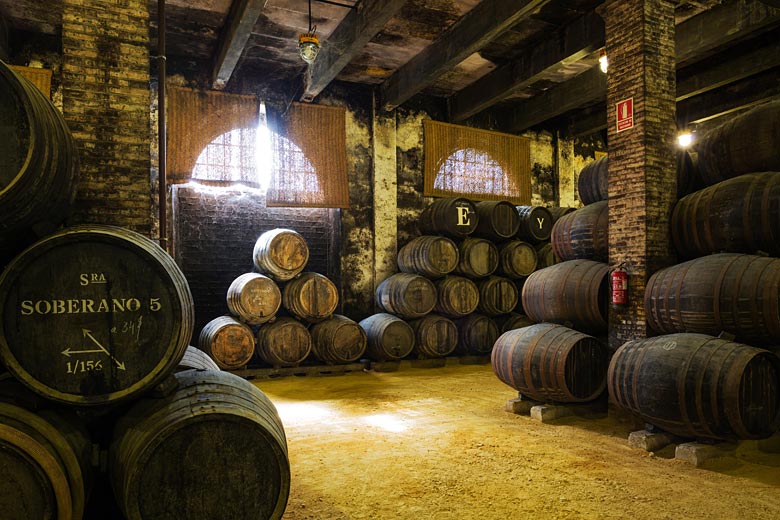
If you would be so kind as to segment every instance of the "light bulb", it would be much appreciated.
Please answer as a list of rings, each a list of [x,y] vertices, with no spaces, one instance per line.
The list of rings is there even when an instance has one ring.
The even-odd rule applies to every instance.
[[[677,135],[678,146],[682,148],[686,148],[690,147],[693,141],[693,134],[689,131],[684,131]]]
[[[608,67],[608,60],[606,54],[601,54],[599,58],[599,63],[600,69],[603,73],[607,73]]]
[[[314,62],[320,49],[319,39],[312,33],[307,33],[299,35],[299,55],[306,63],[311,64]]]

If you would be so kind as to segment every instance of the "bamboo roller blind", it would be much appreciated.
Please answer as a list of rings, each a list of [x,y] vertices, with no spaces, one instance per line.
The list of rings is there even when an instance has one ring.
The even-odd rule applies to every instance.
[[[33,84],[49,99],[51,99],[51,87],[52,71],[48,69],[28,67],[22,66],[10,65],[10,68],[24,77]]]

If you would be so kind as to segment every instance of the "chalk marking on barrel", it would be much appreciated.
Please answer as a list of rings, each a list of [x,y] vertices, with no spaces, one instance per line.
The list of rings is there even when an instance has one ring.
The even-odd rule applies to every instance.
[[[116,364],[119,370],[126,370],[125,364],[121,363],[92,336],[91,330],[82,328],[82,330],[84,337],[89,337],[101,350],[103,352]]]

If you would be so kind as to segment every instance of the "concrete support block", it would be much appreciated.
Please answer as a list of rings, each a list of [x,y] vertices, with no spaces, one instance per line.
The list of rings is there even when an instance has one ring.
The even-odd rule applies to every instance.
[[[543,423],[547,423],[556,419],[573,415],[574,413],[572,407],[567,406],[545,405],[532,406],[530,413],[531,418],[538,420]]]
[[[687,462],[698,468],[702,466],[706,461],[726,456],[734,453],[735,445],[723,444],[712,445],[695,442],[690,442],[677,445],[675,452],[675,458],[682,461]]]
[[[628,439],[629,446],[651,452],[657,451],[674,442],[674,438],[671,434],[658,432],[652,432],[645,430],[630,432]]]

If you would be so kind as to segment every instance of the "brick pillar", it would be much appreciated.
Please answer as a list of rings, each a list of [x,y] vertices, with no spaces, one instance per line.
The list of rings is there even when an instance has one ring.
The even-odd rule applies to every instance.
[[[80,148],[81,175],[71,222],[111,224],[129,228],[149,236],[153,228],[152,195],[150,167],[149,13],[147,0],[63,0],[63,47],[62,83],[63,87],[63,114]]]
[[[668,228],[671,210],[676,199],[675,122],[675,35],[674,2],[667,0],[607,0],[600,10],[606,29],[606,51],[609,62],[607,103],[608,111],[609,197],[609,265],[613,267],[624,264],[629,274],[629,304],[623,308],[612,308],[610,312],[609,341],[611,349],[617,348],[626,341],[647,336],[646,316],[643,304],[645,286],[650,275],[661,268],[674,263]],[[618,131],[616,103],[633,97],[634,116],[632,128]]]

